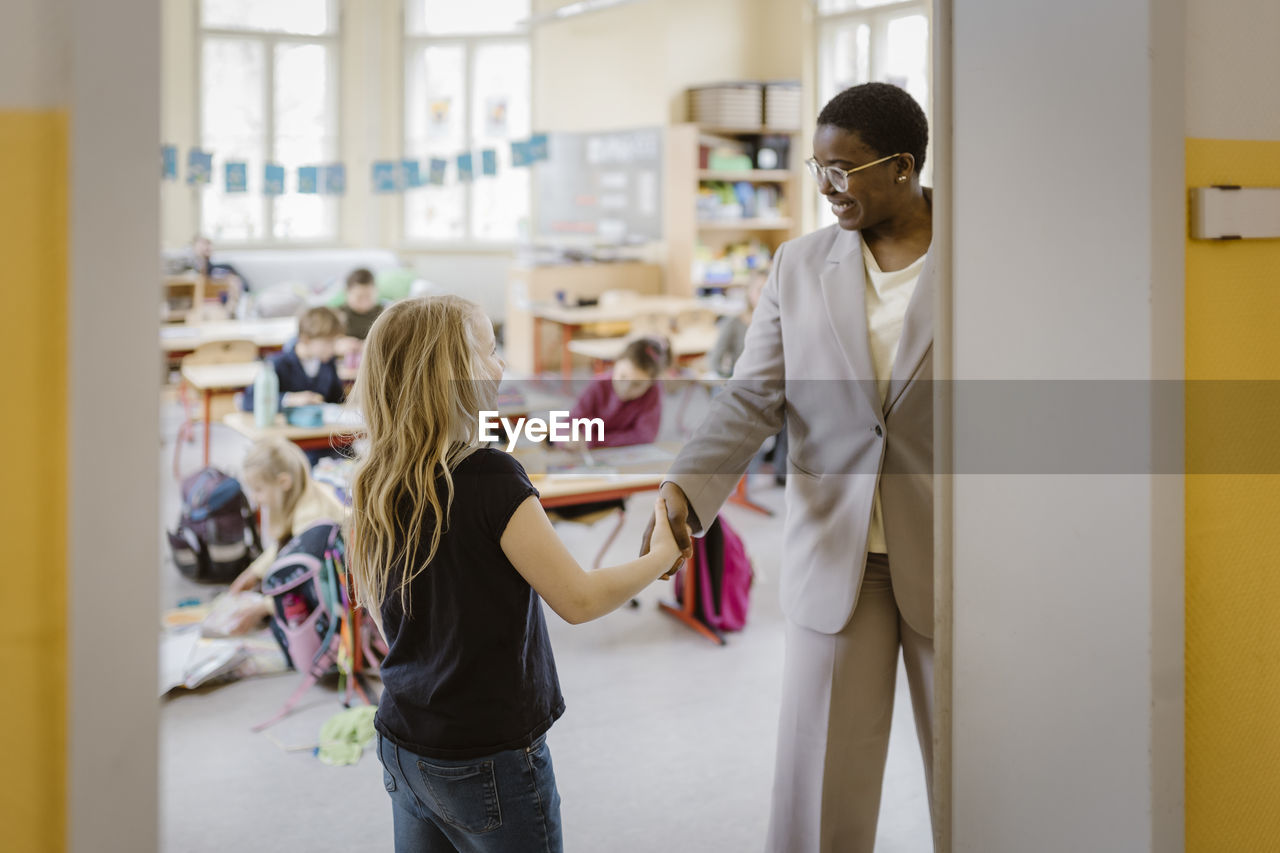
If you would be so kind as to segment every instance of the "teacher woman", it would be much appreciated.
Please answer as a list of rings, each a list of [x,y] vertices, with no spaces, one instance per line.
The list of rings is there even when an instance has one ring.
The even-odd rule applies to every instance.
[[[732,377],[660,487],[685,555],[692,554],[684,524],[697,532],[714,518],[764,440],[786,424],[789,450],[780,594],[787,625],[780,724],[767,851],[771,853],[872,853],[892,712],[899,647],[903,653],[931,800],[933,616],[932,471],[932,342],[931,191],[919,182],[929,133],[924,112],[909,94],[890,84],[870,83],[844,90],[818,116],[809,168],[839,223],[780,246]]]

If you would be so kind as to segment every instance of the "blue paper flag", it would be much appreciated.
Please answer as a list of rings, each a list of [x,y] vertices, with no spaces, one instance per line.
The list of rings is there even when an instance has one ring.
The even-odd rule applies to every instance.
[[[264,168],[264,187],[263,191],[264,195],[273,196],[284,195],[285,171],[284,167],[278,164],[267,163]]]
[[[329,194],[340,195],[345,193],[346,183],[346,173],[344,164],[330,164],[324,168],[324,193]]]
[[[398,163],[390,161],[375,161],[372,167],[373,192],[378,193],[394,193],[399,189],[398,174]]]
[[[481,151],[482,173],[487,176],[493,176],[497,174],[497,152],[493,149],[486,149]]]
[[[298,192],[305,194],[314,194],[318,193],[319,185],[319,168],[315,166],[304,166],[298,168]]]
[[[532,151],[529,141],[523,141],[517,140],[511,142],[512,158],[512,167],[528,167],[532,161]]]
[[[456,160],[458,172],[458,178],[460,182],[471,182],[474,178],[473,159],[473,155],[468,152],[457,156]]]
[[[543,133],[532,135],[528,142],[530,150],[530,158],[531,162],[539,162],[549,160],[549,146],[547,134]]]
[[[226,193],[242,193],[247,192],[247,163],[239,161],[229,161],[224,164]]]
[[[422,186],[423,184],[419,161],[411,159],[405,159],[401,161],[401,170],[404,186],[406,188],[417,188]]]
[[[429,164],[429,175],[428,184],[439,186],[444,184],[447,161],[443,159],[435,158],[431,158]]]
[[[161,147],[162,157],[162,180],[176,180],[178,176],[177,155],[177,147],[172,145],[165,145]]]
[[[194,148],[189,150],[187,165],[187,185],[206,184],[211,183],[213,153]]]

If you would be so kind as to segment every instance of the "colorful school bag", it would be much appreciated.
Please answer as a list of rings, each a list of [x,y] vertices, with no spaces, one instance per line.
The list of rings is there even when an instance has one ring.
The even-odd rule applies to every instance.
[[[737,631],[745,627],[748,613],[750,591],[753,580],[753,570],[741,539],[722,516],[717,516],[703,537],[694,540],[694,557],[698,572],[695,593],[698,605],[697,618],[716,631]],[[674,583],[677,601],[683,600],[685,566],[676,572]]]
[[[256,517],[238,481],[215,468],[207,467],[183,480],[181,487],[183,506],[176,529],[167,533],[174,562],[184,576],[202,582],[230,583],[262,552]]]
[[[365,701],[369,703],[369,697],[355,670],[354,661],[358,658],[375,672],[379,661],[386,651],[371,621],[365,618],[358,629],[352,628],[358,622],[347,584],[344,543],[340,524],[330,521],[317,521],[296,535],[283,547],[262,580],[262,593],[271,600],[272,615],[270,627],[290,665],[303,675],[303,681],[274,717],[254,727],[255,731],[263,729],[286,716],[310,687],[326,674],[337,671],[346,683],[346,703],[350,702],[354,691],[358,690]]]

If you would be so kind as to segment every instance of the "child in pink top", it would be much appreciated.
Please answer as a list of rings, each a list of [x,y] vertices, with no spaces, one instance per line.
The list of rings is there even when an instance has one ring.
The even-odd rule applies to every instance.
[[[608,447],[649,443],[656,440],[661,423],[662,401],[658,378],[667,365],[667,344],[658,338],[646,337],[630,342],[609,374],[598,375],[576,402],[570,414],[571,418],[599,418],[604,422],[603,438],[589,443],[590,447]]]

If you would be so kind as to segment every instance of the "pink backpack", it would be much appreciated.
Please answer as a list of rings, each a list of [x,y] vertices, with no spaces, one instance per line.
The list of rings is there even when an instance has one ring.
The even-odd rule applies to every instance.
[[[739,631],[745,626],[749,607],[749,597],[753,579],[752,567],[741,539],[722,516],[718,516],[703,537],[694,540],[694,555],[698,570],[696,594],[698,602],[698,618],[716,631]],[[683,598],[685,567],[676,573],[674,585],[678,602]]]

